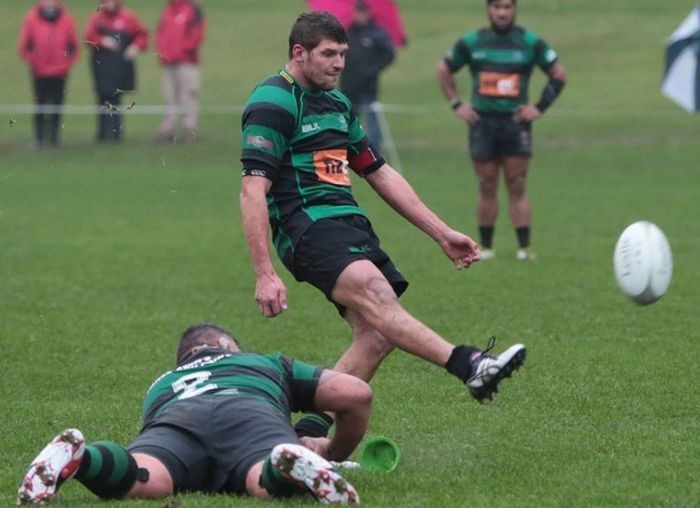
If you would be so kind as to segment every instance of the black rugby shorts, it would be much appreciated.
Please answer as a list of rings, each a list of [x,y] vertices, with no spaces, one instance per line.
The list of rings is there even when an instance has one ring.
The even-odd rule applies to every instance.
[[[212,395],[194,397],[176,402],[155,417],[128,448],[129,452],[147,454],[160,460],[170,472],[176,492],[235,493],[246,493],[245,484],[248,472],[255,463],[265,459],[276,445],[286,443],[300,443],[287,417],[269,403],[238,396]]]
[[[328,300],[334,303],[342,315],[345,310],[343,306],[333,302],[331,294],[338,277],[350,263],[360,260],[369,260],[380,270],[399,297],[408,287],[408,282],[398,270],[389,257],[380,247],[380,243],[367,218],[361,215],[350,215],[339,217],[322,219],[314,223],[301,238],[294,252],[293,266],[287,267],[297,280],[308,282],[322,291]]]
[[[469,149],[472,159],[479,161],[498,159],[505,156],[518,156],[531,157],[532,151],[531,122],[515,122],[510,115],[492,115],[482,114],[480,120],[475,124],[469,126]]]

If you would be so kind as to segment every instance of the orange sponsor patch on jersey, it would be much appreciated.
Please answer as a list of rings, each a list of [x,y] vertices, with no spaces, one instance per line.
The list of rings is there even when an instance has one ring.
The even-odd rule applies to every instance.
[[[313,161],[318,180],[336,185],[347,186],[351,186],[349,171],[349,165],[347,159],[347,150],[341,149],[327,149],[313,152]]]
[[[479,94],[486,96],[499,97],[509,97],[511,98],[518,97],[520,93],[520,76],[516,73],[511,74],[507,73],[491,72],[481,72],[479,75]]]

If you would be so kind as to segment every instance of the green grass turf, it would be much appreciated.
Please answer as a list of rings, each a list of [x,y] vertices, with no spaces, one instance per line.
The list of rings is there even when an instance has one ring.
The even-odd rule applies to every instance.
[[[521,265],[514,260],[515,238],[504,210],[495,233],[498,258],[458,274],[430,241],[395,215],[359,180],[355,194],[370,213],[385,246],[412,284],[403,301],[409,310],[452,341],[484,344],[490,334],[498,335],[500,348],[520,340],[530,347],[527,367],[505,384],[494,405],[479,406],[442,370],[399,352],[388,359],[373,382],[375,402],[369,434],[392,436],[402,447],[403,461],[394,474],[348,472],[367,506],[697,506],[700,495],[698,328],[698,219],[700,123],[661,96],[659,89],[664,40],[695,4],[691,0],[619,2],[522,1],[520,22],[543,35],[559,52],[571,78],[562,98],[535,127],[536,151],[529,179],[538,262]],[[3,431],[0,438],[0,506],[11,505],[24,468],[45,442],[67,425],[81,428],[89,440],[110,439],[125,443],[138,432],[140,399],[151,380],[172,365],[175,339],[190,322],[213,321],[234,330],[251,350],[276,351],[331,366],[348,343],[348,329],[321,295],[280,271],[289,288],[290,310],[272,321],[260,316],[253,301],[254,281],[241,231],[237,199],[239,187],[239,118],[237,114],[203,114],[200,144],[158,148],[147,141],[159,124],[156,116],[128,115],[126,143],[120,147],[94,147],[92,116],[66,116],[63,150],[30,151],[31,117],[9,113],[0,119],[0,394]],[[433,209],[456,227],[474,233],[475,182],[463,150],[465,133],[440,95],[434,76],[436,61],[464,30],[484,23],[482,2],[400,0],[411,42],[384,79],[384,101],[421,108],[415,113],[388,115],[407,177]],[[209,112],[219,105],[240,105],[256,81],[285,63],[287,29],[303,4],[299,1],[205,1],[210,30],[204,52],[202,105]],[[612,247],[625,225],[640,219],[654,220],[666,233],[674,251],[675,273],[668,295],[651,307],[636,307],[617,290],[612,273]],[[28,1],[5,0],[0,21],[0,103],[29,103],[27,74],[14,51],[17,27]],[[141,89],[132,99],[139,104],[159,104],[158,67],[151,53],[139,59]],[[69,82],[68,104],[88,104],[93,101],[84,53]],[[189,495],[179,498],[185,507],[260,505],[256,500]],[[94,506],[98,501],[78,484],[68,484],[63,493],[66,506]],[[153,28],[161,2],[130,2]],[[81,29],[90,11],[84,1],[69,1]],[[112,506],[164,506],[161,502],[114,502]],[[536,78],[531,92],[537,95],[543,79]]]

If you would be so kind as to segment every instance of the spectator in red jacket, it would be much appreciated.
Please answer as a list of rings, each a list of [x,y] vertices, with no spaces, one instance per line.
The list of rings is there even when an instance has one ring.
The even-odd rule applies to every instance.
[[[200,76],[199,67],[200,59],[199,48],[204,39],[205,23],[201,7],[191,0],[168,0],[161,15],[156,35],[156,51],[163,68],[161,84],[166,110],[158,133],[155,138],[156,142],[171,143],[177,140],[176,130],[181,112],[183,116],[184,132],[180,139],[193,142],[197,136],[199,104]]]
[[[136,87],[135,66],[135,57],[147,47],[148,31],[133,12],[123,6],[122,0],[99,0],[99,9],[90,16],[87,27],[86,42],[92,50],[91,67],[98,107],[97,142],[120,142],[123,138],[123,128],[120,108],[123,93],[134,91]]]
[[[20,32],[18,46],[19,54],[28,64],[31,72],[34,90],[34,100],[38,107],[34,116],[35,142],[36,146],[57,146],[60,142],[59,130],[61,123],[61,109],[65,96],[66,83],[70,68],[74,65],[79,53],[79,48],[75,24],[71,15],[59,0],[38,0],[25,17]]]

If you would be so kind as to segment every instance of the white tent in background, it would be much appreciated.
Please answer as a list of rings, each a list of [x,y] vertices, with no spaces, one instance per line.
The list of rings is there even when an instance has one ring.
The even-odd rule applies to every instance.
[[[662,85],[662,93],[689,112],[698,112],[700,108],[700,67],[699,63],[700,57],[700,7],[696,7],[668,39],[666,50],[666,67]]]

